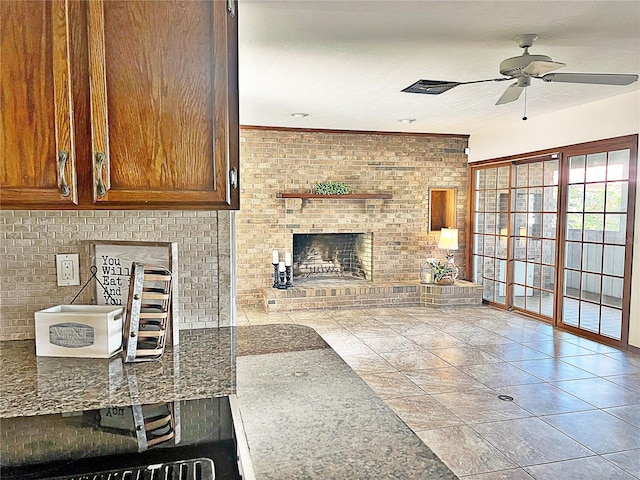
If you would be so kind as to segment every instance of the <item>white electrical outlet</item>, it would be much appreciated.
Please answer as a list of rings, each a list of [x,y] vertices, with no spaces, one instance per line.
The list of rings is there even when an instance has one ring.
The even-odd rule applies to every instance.
[[[56,255],[57,275],[57,282],[58,286],[67,286],[80,285],[79,264],[79,254],[61,254]]]

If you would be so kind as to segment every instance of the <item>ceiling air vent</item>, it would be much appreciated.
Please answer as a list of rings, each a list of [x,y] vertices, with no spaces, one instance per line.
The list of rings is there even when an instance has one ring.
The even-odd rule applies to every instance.
[[[420,80],[402,90],[402,92],[413,93],[431,94],[434,95],[440,94],[460,84],[453,82],[443,81],[429,80]]]

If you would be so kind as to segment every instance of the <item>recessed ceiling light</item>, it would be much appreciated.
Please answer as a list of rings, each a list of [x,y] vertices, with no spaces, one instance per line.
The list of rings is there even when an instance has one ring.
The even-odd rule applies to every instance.
[[[399,122],[405,124],[409,124],[415,121],[417,119],[410,118],[407,118],[403,119],[399,119]]]
[[[290,115],[295,118],[303,118],[308,116],[310,114],[304,113],[298,112],[300,113],[291,113]]]

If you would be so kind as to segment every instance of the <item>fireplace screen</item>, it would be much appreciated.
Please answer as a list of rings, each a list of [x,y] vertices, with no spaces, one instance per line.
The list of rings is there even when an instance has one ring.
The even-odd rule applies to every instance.
[[[372,259],[372,233],[332,233],[330,234],[293,234],[293,278],[301,278],[321,276],[326,277],[339,277],[371,280]]]

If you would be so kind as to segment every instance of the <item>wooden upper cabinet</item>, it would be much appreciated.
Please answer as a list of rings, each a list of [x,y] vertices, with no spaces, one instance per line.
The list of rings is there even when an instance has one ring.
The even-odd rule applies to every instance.
[[[2,108],[0,144],[2,159],[2,208],[29,208],[20,204],[32,194],[43,208],[152,209],[239,209],[237,26],[234,1],[204,0],[149,1],[145,0],[68,0],[27,2],[0,0],[2,19]],[[57,159],[61,150],[69,152],[63,174]],[[71,191],[67,197],[60,193],[64,177]],[[57,203],[79,199],[79,204],[59,207]],[[76,125],[75,159],[72,116]],[[71,33],[71,63],[69,59],[69,29]],[[70,92],[74,92],[75,113]]]
[[[91,120],[94,202],[112,204],[183,204],[229,206],[237,204],[237,191],[230,186],[230,170],[237,167],[237,160],[230,158],[230,127],[238,129],[229,109],[229,99],[237,94],[237,87],[230,86],[229,57],[229,23],[234,22],[224,1],[192,1],[151,2],[147,0],[101,1],[89,2],[89,52],[91,79]]]
[[[0,207],[5,208],[30,208],[43,205],[56,207],[76,204],[78,200],[74,148],[70,67],[68,10],[66,1],[29,2],[1,0],[0,8]]]

